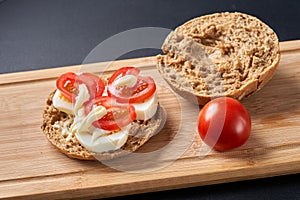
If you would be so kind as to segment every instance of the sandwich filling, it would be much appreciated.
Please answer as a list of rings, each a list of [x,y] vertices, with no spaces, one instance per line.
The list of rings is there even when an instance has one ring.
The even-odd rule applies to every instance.
[[[52,99],[54,107],[74,117],[74,121],[67,120],[62,125],[57,122],[53,126],[61,129],[61,133],[67,141],[74,135],[81,145],[91,152],[100,153],[118,150],[126,143],[134,120],[138,120],[145,121],[151,119],[156,113],[158,105],[158,100],[156,90],[141,101],[130,102],[130,98],[127,102],[118,102],[118,98],[113,97],[108,90],[108,86],[101,92],[101,96],[95,96],[94,92],[91,93],[89,83],[80,82],[80,84],[76,85],[76,92],[72,100],[68,99],[58,87]],[[110,90],[114,87],[117,90],[125,90],[129,91],[137,87],[143,92],[146,88],[139,87],[140,81],[139,80],[140,76],[124,74],[115,79],[112,84]],[[137,94],[135,89],[132,95]]]

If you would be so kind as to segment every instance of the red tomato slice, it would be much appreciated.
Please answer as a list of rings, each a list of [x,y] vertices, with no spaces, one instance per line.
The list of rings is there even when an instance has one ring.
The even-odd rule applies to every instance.
[[[90,97],[90,99],[93,99],[97,97],[102,96],[103,93],[105,88],[105,84],[103,80],[98,76],[95,74],[90,73],[86,72],[79,74],[76,82],[78,82],[78,85],[84,83],[87,87],[89,91]]]
[[[72,72],[68,72],[61,75],[56,81],[56,86],[65,97],[70,101],[72,100],[72,96],[76,91],[76,87],[75,89],[74,83],[77,77],[77,75],[76,74]]]
[[[108,86],[107,87],[109,96],[116,98],[117,101],[123,103],[142,103],[144,102],[152,96],[156,90],[156,86],[154,81],[151,77],[139,76],[140,71],[138,68],[132,67],[123,67],[116,71],[111,77],[108,82]],[[114,86],[114,81],[121,77],[129,74],[132,75],[137,76],[137,80],[136,84],[132,87],[124,86],[118,87]]]
[[[85,72],[78,75],[72,72],[68,72],[68,73],[63,74],[58,78],[56,82],[56,86],[67,99],[72,102],[75,102],[75,98],[78,93],[78,86],[81,84],[85,84],[87,87],[89,91],[90,97],[90,99],[94,98],[98,96],[102,96],[105,86],[104,81],[101,79],[96,75],[91,73]]]
[[[217,98],[207,103],[201,110],[199,114],[198,123],[198,131],[203,141],[208,145],[212,147],[216,150],[221,151],[229,150],[240,146],[244,144],[247,140],[250,134],[251,130],[251,119],[249,114],[246,108],[238,101],[232,98],[226,97],[220,97],[222,98]]]
[[[92,109],[94,105],[101,106],[99,105],[104,106],[107,110],[107,114],[103,117],[97,121],[93,122],[93,125],[98,128],[104,129],[105,130],[114,131],[119,130],[124,127],[128,125],[134,120],[136,119],[136,114],[135,110],[133,106],[129,104],[128,105],[124,105],[116,104],[116,102],[113,102],[113,99],[107,96],[101,96],[91,100],[85,105],[85,114],[88,114]]]

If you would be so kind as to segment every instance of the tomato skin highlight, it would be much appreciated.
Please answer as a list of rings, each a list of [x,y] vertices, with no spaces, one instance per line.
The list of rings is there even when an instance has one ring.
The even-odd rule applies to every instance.
[[[112,98],[107,96],[102,96],[100,97],[96,97],[95,99],[91,99],[89,102],[85,103],[85,113],[86,115],[90,112],[92,111],[94,105],[99,106],[103,106],[107,109],[107,114],[97,121],[93,122],[93,126],[94,126],[101,129],[112,131],[117,131],[126,126],[136,119],[136,115],[135,108],[131,105],[130,104],[126,105],[121,105],[114,102]]]
[[[108,92],[108,96],[115,98],[118,102],[123,103],[142,103],[146,101],[148,99],[155,93],[156,89],[156,85],[154,81],[151,77],[141,76],[139,76],[140,70],[140,69],[133,67],[127,66],[129,67],[125,67],[121,68],[114,73],[108,81],[107,92]],[[137,83],[132,87],[122,86],[124,87],[115,87],[114,85],[114,81],[119,78],[126,75],[133,75],[137,77]]]
[[[238,101],[232,98],[228,97],[221,97],[213,100],[207,103],[201,110],[199,114],[198,121],[198,132],[202,140],[208,145],[218,151],[224,151],[239,147],[245,143],[249,137],[251,132],[251,119],[249,114],[246,108]]]
[[[91,99],[102,95],[104,91],[105,87],[105,83],[104,82],[101,78],[94,74],[86,72],[81,73],[78,75],[72,72],[68,72],[63,74],[56,80],[56,87],[60,90],[64,97],[65,97],[71,102],[75,102],[75,99],[78,92],[78,88],[80,84],[85,84],[87,87],[89,91],[90,97]]]

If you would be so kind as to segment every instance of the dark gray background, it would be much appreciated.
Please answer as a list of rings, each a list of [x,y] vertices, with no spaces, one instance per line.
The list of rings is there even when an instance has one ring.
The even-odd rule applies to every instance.
[[[176,1],[172,0],[158,1],[134,0],[112,0],[100,1],[90,0],[86,1],[80,0],[55,0],[51,1],[41,0],[0,0],[0,73],[4,73],[39,69],[80,64],[91,50],[97,45],[110,36],[129,29],[148,26],[169,28],[171,29],[194,17],[210,13],[224,11],[239,11],[254,15],[265,22],[276,31],[281,41],[300,39],[300,1],[294,0],[279,1],[263,0],[236,1],[228,0],[200,0]],[[130,196],[131,199],[204,199],[214,200],[249,199],[300,199],[300,175],[291,175],[272,178],[238,182],[161,192]],[[121,58],[128,58],[155,55],[160,51],[152,49],[135,51],[122,56]]]

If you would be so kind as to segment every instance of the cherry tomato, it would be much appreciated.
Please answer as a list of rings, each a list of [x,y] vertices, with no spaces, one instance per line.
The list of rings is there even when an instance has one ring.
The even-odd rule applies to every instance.
[[[94,98],[96,99],[92,99],[87,103],[85,105],[85,114],[87,115],[92,109],[94,105],[99,106],[103,106],[107,109],[107,114],[103,117],[97,121],[93,122],[93,126],[106,130],[115,131],[115,130],[119,130],[124,127],[128,125],[134,120],[136,119],[136,114],[135,110],[133,106],[129,104],[125,105],[124,104],[120,105],[113,101],[113,99],[107,96],[103,96],[99,97]]]
[[[238,101],[232,98],[226,97],[221,97],[213,100],[207,103],[201,110],[199,114],[198,121],[198,131],[200,136],[205,143],[216,150],[221,151],[229,150],[240,146],[244,144],[247,140],[250,134],[251,130],[251,120],[248,112],[244,106]]]
[[[140,71],[138,68],[132,67],[123,67],[116,71],[111,77],[108,81],[108,95],[115,98],[118,102],[127,103],[142,103],[148,99],[153,95],[156,90],[156,86],[154,81],[151,77],[139,76]],[[114,86],[114,81],[121,77],[129,74],[137,77],[137,81],[135,85],[133,87],[123,86],[117,86],[119,87]]]
[[[91,99],[98,96],[102,96],[105,86],[105,85],[102,79],[100,79],[97,75],[85,72],[78,75],[72,72],[68,72],[68,73],[63,74],[58,78],[56,82],[56,86],[61,92],[69,101],[74,102],[76,96],[78,92],[78,87],[79,85],[84,83],[87,87],[89,91],[90,97]]]

